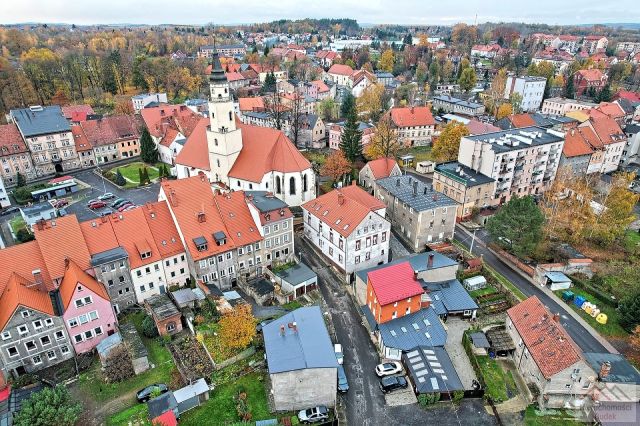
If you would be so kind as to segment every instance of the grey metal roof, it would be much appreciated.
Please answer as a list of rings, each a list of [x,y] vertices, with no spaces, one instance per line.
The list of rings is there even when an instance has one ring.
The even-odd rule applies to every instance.
[[[380,269],[408,261],[414,270],[419,272],[427,269],[428,255],[433,254],[433,261],[430,269],[436,269],[449,266],[458,265],[458,262],[442,254],[435,251],[430,252],[424,252],[410,255],[406,257],[402,257],[382,265],[378,265],[356,272],[357,276],[366,282],[368,273]]]
[[[548,278],[553,282],[571,282],[571,279],[561,272],[552,271],[550,272],[546,272],[545,275]]]
[[[174,397],[179,405],[182,402],[186,401],[194,397],[205,393],[209,391],[209,387],[203,377],[190,384],[173,392]]]
[[[141,339],[134,325],[130,323],[120,323],[119,325],[120,331],[122,338],[128,345],[130,351],[134,360],[148,356],[148,352]]]
[[[213,237],[217,243],[225,239],[226,238],[226,234],[222,231],[217,231],[213,233]]]
[[[124,248],[118,246],[112,249],[97,253],[91,256],[91,262],[92,266],[97,266],[106,263],[115,262],[115,261],[128,258],[128,254]]]
[[[268,324],[263,327],[263,333],[269,373],[272,374],[309,368],[337,368],[338,365],[334,351],[320,308],[316,305],[297,309]],[[288,326],[294,322],[296,323],[297,332]],[[284,325],[284,335],[281,334],[280,325]]]
[[[378,78],[394,78],[393,74],[388,72],[375,72],[375,76]]]
[[[450,96],[444,95],[440,95],[438,96],[434,96],[433,100],[437,100],[448,103],[465,106],[470,108],[477,109],[483,107],[483,105]]]
[[[153,419],[161,415],[166,412],[177,408],[178,404],[174,395],[172,391],[169,391],[155,398],[151,399],[147,402],[148,410],[149,414],[149,418]]]
[[[600,380],[604,382],[613,383],[627,383],[640,385],[640,373],[627,361],[623,355],[608,353],[584,353],[585,358],[597,374],[599,373],[601,366],[604,362],[609,362],[611,365],[611,369],[608,375]]]
[[[161,320],[165,319],[170,318],[176,315],[181,315],[177,308],[174,304],[169,298],[166,294],[159,294],[150,297],[145,300],[145,303],[148,304],[156,317]]]
[[[193,241],[196,246],[200,246],[206,244],[207,244],[207,242],[206,238],[202,236],[198,236],[198,237],[193,238]]]
[[[49,211],[55,211],[55,208],[51,204],[47,202],[43,202],[29,206],[20,207],[20,209],[25,215],[29,216],[36,215]]]
[[[448,354],[444,348],[439,347],[421,346],[411,351],[402,354],[403,363],[407,366],[413,382],[416,388],[416,392],[420,394],[429,393],[442,393],[465,390]]]
[[[192,289],[188,288],[184,288],[171,292],[171,295],[175,302],[181,307],[189,303],[197,300],[196,295]]]
[[[274,273],[284,281],[294,286],[309,280],[317,277],[316,273],[303,263],[299,263],[282,271],[279,271]]]
[[[470,334],[470,337],[474,346],[478,348],[489,348],[490,346],[486,336],[483,332],[476,332]]]
[[[435,167],[435,170],[452,179],[469,187],[481,185],[495,181],[495,179],[478,172],[456,161],[439,164]]]
[[[288,207],[288,204],[276,197],[272,195],[266,195],[269,194],[273,194],[266,191],[246,191],[245,194],[248,195],[253,196],[252,204],[262,213],[264,213]]]
[[[64,116],[60,106],[56,106],[39,107],[35,107],[12,110],[10,112],[12,119],[19,128],[24,137],[29,137],[64,132],[70,132],[71,130],[69,123]]]
[[[103,356],[107,356],[110,351],[116,347],[122,342],[122,338],[119,332],[117,332],[103,339],[96,347],[97,352]]]
[[[457,279],[453,280],[435,283],[431,282],[426,282],[423,280],[419,280],[422,287],[429,290],[432,300],[432,304],[439,314],[460,312],[466,310],[473,310],[478,309],[478,306],[468,293],[461,283]]]
[[[467,139],[484,143],[491,144],[494,151],[499,153],[522,149],[531,146],[538,146],[553,143],[561,142],[563,138],[552,133],[546,129],[538,126],[531,126],[522,128],[505,130],[478,135],[465,136]],[[515,140],[516,144],[510,142]]]
[[[395,197],[415,210],[420,212],[442,207],[457,206],[457,202],[441,193],[434,190],[433,185],[428,185],[418,179],[409,175],[404,175],[375,180],[376,184],[380,186]]]
[[[242,115],[249,117],[253,117],[255,118],[267,120],[271,117],[269,113],[265,112],[253,111],[247,111],[242,113]]]
[[[412,350],[420,346],[444,346],[447,339],[447,334],[435,310],[430,308],[426,308],[411,314],[400,317],[377,325],[385,346],[406,351]]]
[[[271,293],[273,293],[275,288],[271,282],[263,278],[261,278],[256,280],[252,280],[248,282],[248,286],[254,290],[256,294],[261,296],[265,296]]]

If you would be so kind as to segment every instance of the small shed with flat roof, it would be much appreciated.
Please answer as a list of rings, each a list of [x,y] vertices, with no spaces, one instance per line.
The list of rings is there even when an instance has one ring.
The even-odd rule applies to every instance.
[[[553,291],[560,290],[565,290],[571,287],[572,283],[571,279],[564,274],[565,273],[552,271],[550,272],[546,272],[545,275],[546,280],[545,285],[549,287],[549,289]]]
[[[280,287],[282,294],[290,301],[302,296],[308,292],[317,288],[317,277],[316,273],[303,263],[299,263],[283,270],[279,270],[274,273],[276,282]]]

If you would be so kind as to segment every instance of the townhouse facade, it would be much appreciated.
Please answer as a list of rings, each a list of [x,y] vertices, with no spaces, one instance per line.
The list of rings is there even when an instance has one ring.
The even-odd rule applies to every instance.
[[[331,124],[329,128],[329,138],[328,140],[329,148],[336,150],[340,149],[340,145],[344,131],[345,122],[338,122],[340,123]],[[375,132],[375,128],[372,124],[360,121],[358,124],[358,130],[362,133],[361,140],[361,144],[363,147],[369,144],[374,136]]]
[[[598,105],[595,103],[558,97],[548,98],[543,101],[541,109],[542,114],[547,114],[559,116],[563,116],[572,111],[588,111]]]
[[[343,272],[349,281],[353,278],[352,274],[360,270],[388,262],[389,254],[390,224],[385,218],[385,205],[354,184],[341,189],[337,189],[308,202],[301,206],[303,210],[304,232],[309,240],[323,256]]]
[[[496,184],[493,200],[494,205],[505,203],[514,196],[538,195],[550,188],[554,180],[560,161],[560,157],[564,143],[564,133],[534,126],[507,130],[480,135],[466,136],[461,139],[458,157],[458,162],[474,171],[494,179]]]
[[[455,161],[436,165],[433,177],[433,185],[435,191],[442,193],[456,201],[458,205],[456,215],[456,220],[462,220],[466,219],[472,215],[474,211],[490,206],[492,203],[492,195],[495,189],[495,180],[492,178],[477,172]]]
[[[4,125],[0,125],[0,178],[3,180],[6,187],[14,187],[17,183],[17,176],[19,172],[27,181],[33,180],[36,176],[36,171],[33,165],[30,152],[20,133],[18,128],[14,123]]]
[[[434,96],[432,104],[434,110],[442,110],[447,113],[459,114],[471,116],[478,116],[484,114],[485,110],[484,105],[445,95],[441,95],[439,96]]]
[[[367,162],[365,165],[359,172],[359,179],[358,184],[368,190],[373,188],[375,180],[389,177],[390,176],[399,176],[403,173],[395,159],[394,158],[380,158]]]
[[[425,250],[428,244],[444,241],[446,239],[452,239],[455,227],[457,203],[452,199],[435,190],[433,186],[425,183],[409,175],[379,179],[374,183],[374,194],[376,198],[386,205],[386,213],[392,225],[411,245],[413,250],[417,252]]]
[[[436,124],[430,109],[428,106],[422,107],[415,107],[404,107],[392,108],[390,111],[390,118],[398,138],[398,142],[405,146],[422,146],[429,145],[436,134]]]

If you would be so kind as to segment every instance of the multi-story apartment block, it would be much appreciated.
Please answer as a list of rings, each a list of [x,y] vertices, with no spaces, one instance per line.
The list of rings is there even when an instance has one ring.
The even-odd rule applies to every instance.
[[[0,174],[0,209],[5,208],[11,205],[11,203],[2,177]]]
[[[385,205],[380,201],[354,185],[332,191],[302,205],[305,234],[311,243],[323,254],[326,259],[342,271],[349,280],[353,273],[388,261],[389,252],[390,224],[385,218]]]
[[[572,111],[588,111],[598,105],[595,103],[570,99],[559,97],[552,98],[544,99],[541,110],[542,114],[547,114],[559,116],[563,116]]]
[[[37,177],[81,168],[81,162],[78,156],[70,126],[59,106],[32,106],[27,108],[10,111],[10,118],[17,126],[32,155],[32,159]]]
[[[455,161],[439,164],[435,168],[433,179],[433,185],[435,190],[455,200],[458,204],[456,217],[459,221],[467,218],[472,215],[474,209],[480,209],[488,206],[492,204],[492,199],[495,189],[495,180],[492,178],[477,172]]]
[[[395,230],[409,241],[414,251],[423,251],[429,244],[453,238],[456,219],[457,202],[435,190],[432,185],[427,185],[422,181],[409,175],[396,177],[391,177],[375,181],[374,188],[375,197],[383,202],[386,206],[386,214]]]
[[[609,173],[617,170],[622,159],[623,152],[627,142],[627,136],[618,123],[614,119],[604,115],[591,117],[591,118],[578,126],[582,130],[589,127],[597,138],[591,138],[590,140],[593,147],[604,152],[602,161],[602,165],[599,171],[601,173]]]
[[[550,188],[555,178],[564,142],[564,133],[549,129],[533,126],[519,129],[513,129],[479,135],[467,136],[461,139],[458,157],[458,162],[477,172],[496,180],[496,186],[493,198],[493,204],[501,204],[508,201],[514,196],[521,196],[539,194]]]
[[[582,42],[582,50],[590,54],[590,55],[599,52],[606,50],[608,46],[608,41],[607,37],[594,35],[590,35],[585,37]]]
[[[390,117],[396,132],[398,138],[398,142],[406,146],[422,146],[430,144],[434,135],[436,135],[436,124],[430,109],[428,106],[422,107],[415,107],[404,107],[392,108],[390,111]]]
[[[592,145],[593,141],[598,139],[589,127],[579,127],[566,132],[560,163],[560,167],[568,171],[574,176],[583,176],[589,173],[599,172],[602,166],[601,153],[595,151],[603,151]]]
[[[246,48],[244,44],[236,43],[238,44],[216,45],[209,45],[201,46],[198,52],[198,56],[201,57],[211,58],[215,52],[224,56],[244,56],[246,53]]]
[[[616,46],[616,51],[625,51],[630,53],[631,54],[635,53],[640,52],[640,42],[618,42]]]
[[[19,173],[28,181],[33,180],[36,176],[36,172],[33,166],[30,153],[23,139],[18,128],[14,123],[0,126],[0,176],[7,187],[14,187],[17,183],[17,174]]]
[[[547,82],[545,77],[531,76],[518,76],[511,74],[507,76],[504,97],[506,99],[510,99],[511,95],[515,93],[519,94],[522,98],[520,105],[520,109],[523,111],[535,111],[539,109],[542,102],[546,84]]]
[[[476,116],[484,114],[485,110],[484,105],[476,103],[445,95],[435,96],[432,104],[434,110],[442,110],[447,113],[460,114],[471,116]]]
[[[158,103],[156,104],[165,103],[165,105],[168,101],[166,93],[146,93],[142,94],[136,95],[131,98],[134,111],[137,113],[139,112],[149,105],[153,103]]]

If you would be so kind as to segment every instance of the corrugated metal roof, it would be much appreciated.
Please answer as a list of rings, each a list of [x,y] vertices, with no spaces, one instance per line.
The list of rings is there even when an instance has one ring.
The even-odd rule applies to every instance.
[[[548,278],[553,282],[571,282],[571,279],[561,272],[557,272],[553,271],[551,272],[546,272],[545,275]]]
[[[421,346],[444,346],[447,338],[447,333],[434,309],[428,308],[419,310],[415,313],[398,318],[392,320],[378,325],[383,342],[386,347],[399,349],[404,351],[408,351]]]
[[[421,346],[407,353],[403,353],[402,358],[409,371],[413,382],[415,384],[417,393],[432,393],[449,392],[459,390],[465,390],[448,354],[444,348],[439,347]]]
[[[453,280],[435,283],[421,281],[422,286],[430,291],[432,299],[432,304],[437,304],[433,302],[440,302],[447,313],[478,309],[478,305],[476,303],[469,295],[460,282],[457,280]],[[437,309],[440,313],[441,308],[439,306]]]
[[[297,309],[268,324],[263,327],[263,333],[269,373],[273,374],[310,368],[337,368],[337,361],[332,344],[319,307],[312,306]],[[296,323],[296,331],[288,325]],[[281,333],[281,325],[284,325],[284,334]]]
[[[294,286],[301,283],[306,281],[317,277],[316,273],[303,263],[299,263],[285,270],[274,273],[283,280],[290,284]]]
[[[205,393],[209,391],[209,387],[203,377],[193,383],[177,390],[172,392],[178,404],[189,399],[194,397]]]
[[[427,269],[428,255],[433,253],[433,266],[429,269],[436,269],[455,265],[459,264],[456,261],[438,252],[433,251],[431,252],[426,252],[414,254],[409,256],[396,259],[383,265],[379,265],[356,272],[356,275],[365,282],[367,281],[367,276],[370,272],[408,261],[410,263],[414,270],[419,272]]]

